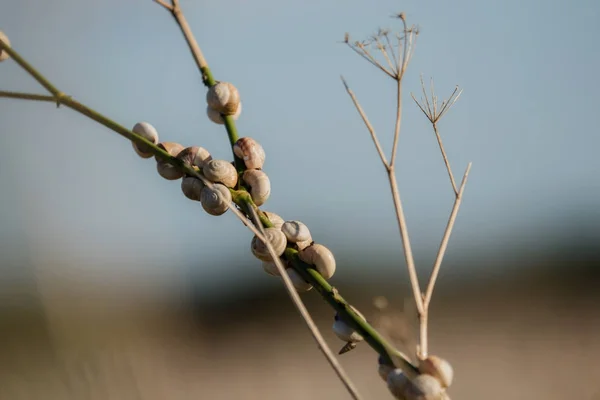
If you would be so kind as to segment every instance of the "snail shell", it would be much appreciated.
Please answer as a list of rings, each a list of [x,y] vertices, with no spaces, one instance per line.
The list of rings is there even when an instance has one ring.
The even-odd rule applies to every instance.
[[[209,119],[213,122],[217,124],[223,125],[225,122],[222,115],[217,111],[213,110],[210,106],[207,106],[207,115]],[[232,120],[237,120],[241,114],[242,108],[242,103],[240,102],[237,109],[236,113],[230,116],[234,119]]]
[[[210,154],[205,148],[198,146],[191,146],[193,147],[188,147],[182,150],[177,156],[178,159],[182,160],[183,163],[189,166],[196,166],[200,168],[203,168],[205,164],[212,160],[212,156]]]
[[[276,256],[280,256],[284,253],[287,243],[285,236],[278,228],[267,228],[263,231],[265,236],[272,246]],[[251,251],[257,258],[263,261],[273,261],[264,242],[255,235],[252,240],[251,245]]]
[[[299,221],[286,221],[281,228],[282,232],[287,236],[288,241],[295,243],[299,242],[312,241],[310,232],[305,224]]]
[[[430,355],[426,359],[419,361],[419,371],[423,374],[430,375],[438,379],[442,387],[446,388],[450,386],[453,380],[453,369],[450,363],[446,360],[441,358],[434,355]]]
[[[140,122],[136,123],[132,129],[133,132],[143,137],[154,144],[157,144],[159,140],[158,132],[150,123],[146,122]],[[153,155],[148,146],[144,144],[139,144],[133,141],[132,142],[133,148],[140,157],[145,158],[149,158]],[[0,56],[1,59],[1,53]]]
[[[0,39],[3,43],[9,47],[10,47],[10,41],[6,35],[1,31],[0,32]],[[10,56],[6,51],[2,50],[0,50],[0,62],[1,62],[10,58]]]
[[[233,149],[235,155],[244,161],[246,168],[251,169],[260,169],[263,167],[265,159],[265,153],[263,147],[257,142],[253,139],[249,137],[242,137],[234,144]]]
[[[232,84],[228,82],[219,82],[210,87],[207,93],[207,102],[209,107],[220,114],[227,115],[234,115],[236,112],[240,103],[240,96],[236,87]]]
[[[195,177],[187,176],[182,179],[181,188],[185,196],[191,200],[200,201],[202,189],[205,187],[204,183],[199,179]]]
[[[313,287],[310,283],[306,282],[293,268],[287,268],[286,271],[292,283],[295,288],[299,293],[306,292],[310,291]]]
[[[229,189],[225,186],[216,182],[211,189],[206,186],[201,190],[200,199],[202,206],[207,213],[217,216],[225,213],[228,209],[232,199]]]
[[[263,211],[263,212],[271,222],[274,226],[275,228],[280,229],[284,223],[284,221],[282,217],[275,213],[266,211]]]
[[[383,357],[379,356],[378,361],[378,373],[381,378],[384,382],[387,382],[388,377],[390,373],[390,372],[394,370],[394,367],[388,364],[387,364],[383,361]]]
[[[408,400],[442,400],[444,395],[444,391],[439,381],[431,375],[421,374],[413,379],[405,386],[403,395]]]
[[[273,276],[280,276],[279,269],[278,271],[277,267],[273,261],[262,261],[262,266],[265,272],[270,275]]]
[[[355,329],[351,327],[336,313],[334,319],[334,323],[332,328],[337,337],[341,340],[346,342],[355,343],[359,342],[363,340],[363,338]],[[351,306],[352,310],[357,314],[364,320],[364,317],[358,310]]]
[[[321,244],[315,243],[298,252],[299,258],[303,261],[308,264],[314,265],[319,273],[326,279],[330,279],[336,271],[336,264],[335,259],[331,251]]]
[[[175,180],[183,177],[184,173],[177,167],[156,157],[155,158],[157,161],[157,170],[160,175],[164,178],[168,180]],[[168,152],[171,156],[175,157],[184,149],[182,145],[172,142],[163,142],[158,144],[158,147]]]
[[[243,181],[250,187],[250,192],[252,199],[257,206],[263,205],[270,196],[271,188],[270,181],[267,175],[262,170],[250,169],[245,171],[242,177]]]
[[[213,182],[217,183],[221,183],[228,187],[234,188],[236,184],[238,177],[237,171],[233,165],[229,162],[225,160],[209,160],[205,165],[202,172],[206,178]]]

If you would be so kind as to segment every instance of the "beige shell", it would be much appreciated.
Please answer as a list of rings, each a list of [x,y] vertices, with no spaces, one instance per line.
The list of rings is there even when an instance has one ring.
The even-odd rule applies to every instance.
[[[199,179],[191,176],[187,176],[182,179],[181,188],[185,196],[191,200],[200,201],[201,193],[202,190],[205,186],[203,182]]]
[[[267,228],[263,231],[265,236],[272,246],[276,256],[280,256],[284,253],[287,243],[285,236],[279,229],[273,228]],[[255,235],[252,240],[251,245],[251,251],[257,258],[263,261],[273,261],[264,242]]]
[[[218,82],[218,83],[210,87],[207,93],[206,99],[209,107],[220,114],[227,115],[234,115],[236,112],[240,103],[240,96],[238,90],[233,84],[226,82]]]
[[[227,187],[221,184],[215,183],[212,188],[205,186],[201,192],[200,199],[202,206],[207,213],[217,216],[225,213],[228,209],[232,199],[231,193]]]
[[[278,215],[278,214],[271,212],[267,211],[263,211],[264,213],[270,221],[274,226],[275,228],[280,229],[282,226],[284,222],[283,218]]]
[[[215,160],[214,159],[206,163],[202,171],[205,177],[211,181],[217,183],[221,183],[229,187],[233,188],[236,184],[238,179],[238,175],[236,170],[234,166],[229,162],[225,160]]]
[[[293,268],[287,268],[286,271],[295,288],[297,292],[301,293],[310,291],[313,287],[310,283],[306,282]]]
[[[300,251],[308,247],[314,243],[314,242],[312,239],[312,238],[305,241],[295,242],[297,243],[295,243],[298,250],[299,251]]]
[[[203,168],[205,164],[212,160],[212,156],[210,154],[205,148],[198,146],[192,146],[184,149],[177,155],[177,158],[183,161],[183,163],[189,166],[196,166],[200,168]]]
[[[336,336],[341,340],[347,342],[356,343],[362,341],[363,337],[350,326],[336,313],[333,324],[332,328]],[[365,320],[364,316],[354,307],[350,306],[354,312],[360,316],[364,320]]]
[[[262,261],[262,266],[265,272],[270,275],[273,276],[280,276],[279,269],[278,271],[277,267],[273,261]]]
[[[426,359],[419,361],[419,371],[423,374],[427,374],[432,376],[439,380],[442,386],[442,387],[446,388],[450,386],[453,380],[453,369],[450,363],[446,360],[441,358],[434,355],[430,355]]]
[[[439,381],[431,375],[421,374],[411,380],[404,390],[404,395],[407,400],[443,400],[444,391]]]
[[[216,111],[209,107],[211,106],[207,106],[207,115],[209,119],[213,122],[217,124],[223,125],[225,122],[222,115],[217,111]],[[237,120],[241,114],[242,110],[242,103],[240,102],[237,109],[236,113],[230,116],[234,119],[232,120]]]
[[[406,400],[405,394],[408,387],[411,383],[407,376],[403,373],[401,369],[392,369],[387,376],[387,384],[388,388],[393,396],[397,399],[402,400]]]
[[[250,187],[250,192],[252,199],[257,206],[263,205],[266,202],[270,195],[271,189],[270,181],[267,175],[262,170],[250,169],[245,171],[242,177],[243,181]]]
[[[260,169],[263,167],[265,159],[265,153],[263,147],[257,142],[253,139],[249,137],[242,137],[234,144],[233,149],[235,155],[244,161],[246,168],[251,169]]]
[[[132,129],[133,132],[143,137],[152,143],[157,144],[159,140],[158,132],[150,123],[146,122],[140,122],[136,123]],[[140,157],[145,158],[149,158],[153,156],[153,154],[148,146],[143,144],[137,144],[136,142],[132,141],[133,148]]]
[[[312,241],[312,237],[308,228],[305,224],[299,221],[286,221],[281,228],[282,232],[287,236],[288,241],[295,243],[299,242]]]
[[[334,275],[336,268],[336,264],[335,259],[331,251],[324,246],[320,244],[315,243],[298,252],[299,258],[306,263],[315,266],[317,271],[322,275],[324,279],[329,279]]]
[[[0,39],[3,43],[9,47],[10,47],[10,41],[6,35],[1,31],[0,32]],[[6,51],[0,50],[0,62],[1,62],[10,58],[10,56]]]
[[[379,364],[378,367],[378,373],[381,378],[384,382],[387,382],[388,377],[391,371],[395,370],[392,366],[385,364]]]
[[[155,158],[157,161],[157,170],[160,175],[164,178],[168,180],[176,180],[181,178],[185,174],[178,167],[174,166],[167,162],[162,160],[155,156]],[[158,144],[158,148],[159,147],[166,151],[172,156],[176,157],[183,149],[183,146],[177,143],[171,142],[163,142]]]

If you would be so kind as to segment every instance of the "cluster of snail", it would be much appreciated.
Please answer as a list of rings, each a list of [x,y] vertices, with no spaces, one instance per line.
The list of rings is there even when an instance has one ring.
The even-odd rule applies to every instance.
[[[387,384],[390,391],[395,398],[401,400],[451,400],[445,390],[451,385],[453,378],[453,369],[450,363],[446,360],[434,355],[430,355],[424,359],[419,361],[418,367],[419,373],[415,378],[409,379],[403,371],[385,363],[382,357],[379,357],[378,364],[378,372],[380,376]]]
[[[182,179],[181,188],[185,196],[192,200],[200,201],[204,210],[211,215],[222,215],[228,210],[232,197],[230,190],[238,185],[239,176],[234,164],[225,160],[213,159],[207,150],[198,146],[187,147],[171,142],[159,142],[158,131],[148,122],[138,122],[131,131],[143,137],[186,165],[196,170],[212,183],[209,188],[201,179],[185,174],[180,168],[156,157],[158,174],[168,180]],[[399,369],[385,363],[383,358],[379,357],[378,373],[387,384],[391,393],[399,400],[450,400],[445,391],[453,380],[453,369],[447,361],[436,356],[430,356],[419,362],[419,375],[411,380]],[[336,269],[336,263],[332,252],[324,246],[314,242],[307,226],[299,221],[285,221],[275,213],[263,211],[274,227],[264,229],[264,235],[269,241],[277,256],[281,257],[288,247],[295,249],[303,262],[313,266],[326,279],[331,279]],[[249,191],[253,201],[258,206],[263,205],[269,197],[271,189],[269,178],[262,170],[265,159],[265,153],[261,145],[250,137],[242,137],[233,145],[233,152],[246,164],[241,179]],[[210,120],[218,124],[225,124],[223,116],[230,116],[237,121],[242,108],[238,91],[231,83],[219,82],[210,88],[207,94],[207,113]],[[334,334],[347,343],[339,354],[353,349],[363,338],[356,330],[347,324],[340,315],[336,313],[333,326]],[[279,272],[264,242],[255,235],[251,243],[251,251],[260,260],[266,273],[273,276],[280,276]],[[284,263],[287,273],[298,293],[312,290],[312,285],[304,280],[295,270]],[[150,158],[154,155],[149,147],[132,141],[135,152],[142,158]],[[0,30],[0,40],[10,47],[10,42],[4,33]],[[0,62],[9,58],[9,53],[0,49]],[[355,308],[350,307],[360,318],[365,319]]]

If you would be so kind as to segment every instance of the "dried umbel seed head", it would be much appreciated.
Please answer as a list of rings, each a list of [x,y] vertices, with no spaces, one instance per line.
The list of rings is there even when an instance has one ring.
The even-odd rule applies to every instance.
[[[312,241],[311,235],[309,230],[307,226],[303,223],[299,221],[286,221],[281,228],[282,232],[286,235],[286,237],[289,241],[294,243],[308,241]]]
[[[257,206],[263,205],[266,202],[270,195],[271,189],[270,181],[267,175],[262,170],[250,169],[245,171],[242,177],[243,181],[250,187],[250,192],[252,199]]]
[[[207,93],[207,102],[209,107],[221,114],[226,115],[234,115],[236,112],[240,103],[240,98],[238,90],[233,84],[226,82],[218,82],[218,83],[210,87]]]
[[[242,137],[234,144],[233,149],[235,155],[244,161],[246,168],[251,169],[260,169],[263,167],[265,159],[265,153],[263,147],[257,142],[253,139],[249,137]]]
[[[234,188],[236,184],[238,177],[237,172],[234,166],[229,162],[225,160],[209,160],[205,165],[203,169],[203,173],[206,178],[213,182],[217,183],[221,183],[228,187]]]
[[[10,47],[10,42],[7,36],[1,31],[0,32],[0,41],[2,41],[6,46]],[[10,58],[10,56],[7,52],[2,49],[0,49],[0,62],[1,62]]]
[[[273,228],[265,228],[264,233],[265,237],[270,243],[274,251],[276,256],[280,256],[284,253],[287,243],[285,236],[279,229]],[[251,251],[257,258],[263,261],[273,261],[264,242],[256,236],[254,236],[251,243]]]
[[[453,380],[453,369],[450,363],[446,360],[441,358],[434,355],[430,355],[426,359],[419,361],[419,371],[423,374],[430,375],[438,379],[443,388],[447,388],[450,386]]]
[[[217,216],[224,214],[228,210],[232,197],[228,188],[221,184],[215,183],[210,189],[207,185],[201,190],[200,199],[202,206],[207,213]]]
[[[275,228],[280,229],[282,226],[284,222],[283,218],[273,212],[263,211],[264,213],[274,226]]]
[[[382,356],[379,356],[378,361],[378,373],[381,378],[384,382],[387,382],[388,376],[389,375],[391,371],[393,371],[395,367],[385,362]]]
[[[313,287],[312,285],[307,282],[292,268],[287,268],[286,271],[293,285],[297,292],[301,293],[310,291]]]
[[[185,174],[179,168],[167,162],[155,157],[157,161],[157,170],[160,175],[164,178],[168,180],[176,180],[181,178]],[[158,146],[167,152],[172,156],[175,157],[183,150],[183,146],[177,143],[169,142],[163,142],[158,144]]]
[[[363,340],[363,337],[350,326],[336,313],[334,317],[334,321],[332,329],[338,338],[343,341],[351,343],[357,343]],[[364,320],[365,320],[364,316],[357,310],[351,306],[352,310],[357,314]]]
[[[223,118],[222,114],[208,106],[207,107],[207,115],[209,119],[213,122],[217,124],[223,125],[225,122]],[[237,111],[232,115],[230,116],[234,119],[232,120],[237,120],[241,114],[242,110],[242,103],[240,102],[238,106]]]
[[[422,374],[410,381],[410,382],[406,387],[404,393],[406,400],[444,400],[444,391],[439,381],[431,375]]]
[[[133,132],[143,137],[152,143],[157,144],[159,140],[158,132],[152,125],[146,122],[140,122],[136,123],[132,129]],[[153,155],[150,151],[150,148],[146,145],[142,144],[138,144],[132,141],[133,148],[140,157],[145,158],[149,158]]]
[[[178,159],[182,160],[183,163],[189,166],[196,166],[200,168],[203,168],[205,164],[209,162],[212,158],[209,152],[205,148],[197,146],[191,146],[193,147],[188,147],[182,150],[177,156]]]
[[[323,245],[315,243],[298,252],[299,258],[304,262],[315,266],[317,270],[325,279],[329,279],[334,275],[336,268],[336,263],[332,252]]]
[[[181,188],[185,196],[191,200],[200,201],[202,189],[205,187],[204,183],[199,179],[191,176],[187,176],[182,179]]]

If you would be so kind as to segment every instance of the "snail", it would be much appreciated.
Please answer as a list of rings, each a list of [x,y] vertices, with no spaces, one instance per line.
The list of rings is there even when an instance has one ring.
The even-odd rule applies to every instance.
[[[278,214],[271,212],[267,211],[263,211],[263,212],[267,217],[273,225],[276,228],[281,229],[282,225],[284,224],[284,220]]]
[[[205,164],[202,172],[206,178],[213,182],[217,183],[221,183],[228,187],[232,188],[236,185],[238,177],[237,172],[234,166],[229,162],[225,160],[213,160],[215,159],[209,161]]]
[[[336,264],[335,259],[331,251],[324,246],[323,245],[315,243],[301,250],[298,254],[300,259],[304,262],[315,266],[316,270],[326,279],[330,279],[334,275],[336,268]]]
[[[228,209],[232,199],[231,193],[227,187],[218,183],[214,183],[210,189],[207,185],[201,190],[200,199],[202,206],[207,213],[217,216],[225,213]]]
[[[450,386],[453,379],[453,369],[450,363],[446,360],[434,355],[431,355],[424,359],[419,361],[419,371],[423,374],[431,375],[436,378],[445,389]]]
[[[290,242],[294,243],[301,242],[312,241],[310,232],[305,224],[299,221],[286,221],[281,228],[282,232],[286,235],[286,237]]]
[[[225,122],[222,114],[221,114],[217,111],[213,110],[210,106],[207,106],[207,115],[209,119],[213,122],[217,124],[223,125]],[[237,120],[241,114],[242,108],[242,103],[240,102],[238,106],[237,110],[235,114],[231,115],[231,118],[233,118],[233,120]]]
[[[240,102],[240,96],[238,90],[233,84],[226,82],[219,82],[209,88],[206,97],[209,108],[223,115],[234,115],[238,110]]]
[[[1,31],[0,32],[0,41],[1,41],[8,47],[10,47],[10,41],[6,35]],[[7,52],[2,49],[0,49],[0,62],[1,62],[10,58],[10,56]]]
[[[187,176],[182,179],[181,188],[185,196],[191,200],[200,201],[201,197],[201,192],[205,186],[203,182],[199,179],[191,176]]]
[[[353,328],[350,326],[336,313],[334,317],[334,323],[332,328],[336,336],[347,344],[340,350],[339,354],[343,354],[351,350],[356,347],[356,344],[364,340],[362,336]],[[364,316],[356,309],[351,306],[349,307],[360,317],[365,320]]]
[[[168,180],[176,180],[184,176],[184,172],[177,167],[155,156],[155,158],[157,161],[157,170],[160,175],[164,178]],[[158,147],[168,152],[171,156],[175,157],[184,149],[183,146],[177,143],[169,142],[163,142],[158,144]]]
[[[235,155],[244,161],[246,168],[251,169],[261,169],[264,163],[265,159],[265,153],[263,147],[257,142],[253,139],[249,137],[242,137],[234,144],[233,149]]]
[[[310,291],[313,287],[310,283],[306,282],[293,268],[287,268],[286,271],[293,285],[297,292],[301,293]]]
[[[287,243],[285,236],[278,228],[266,228],[264,231],[264,235],[271,245],[277,257],[281,256],[284,253]],[[252,240],[251,245],[251,251],[257,258],[263,261],[272,261],[272,258],[264,242],[255,235]]]
[[[267,175],[262,170],[251,169],[244,171],[242,179],[250,188],[250,194],[254,203],[258,206],[262,205],[266,202],[270,195],[271,189],[270,181]]]
[[[192,146],[184,149],[177,155],[177,158],[181,160],[185,165],[198,167],[203,168],[208,162],[212,160],[212,156],[210,154],[205,148],[198,146]]]
[[[133,132],[143,137],[150,142],[154,144],[157,144],[159,140],[158,132],[150,123],[146,122],[140,122],[136,123],[132,129]],[[153,154],[148,146],[144,144],[139,144],[133,141],[132,142],[133,148],[140,157],[145,158],[149,158],[153,156]],[[0,56],[1,59],[1,53]]]

